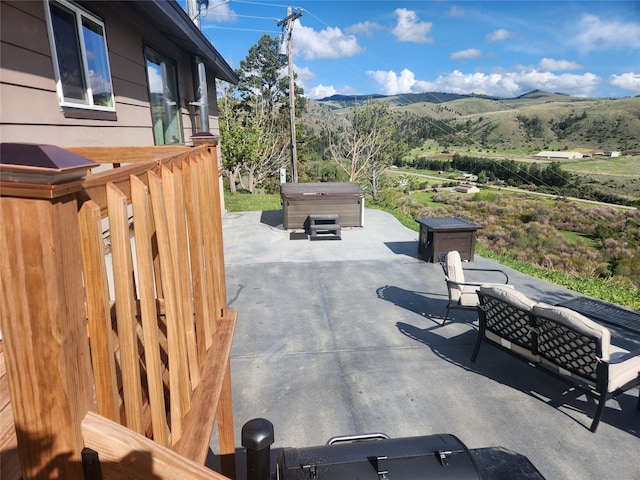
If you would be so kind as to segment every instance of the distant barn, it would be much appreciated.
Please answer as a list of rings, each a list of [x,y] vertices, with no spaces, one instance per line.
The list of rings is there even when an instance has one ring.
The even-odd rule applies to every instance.
[[[534,155],[534,158],[543,159],[562,159],[569,160],[582,158],[583,154],[579,152],[563,151],[542,151]]]
[[[455,192],[468,194],[475,193],[479,192],[481,190],[477,187],[472,185],[463,184],[453,187]]]

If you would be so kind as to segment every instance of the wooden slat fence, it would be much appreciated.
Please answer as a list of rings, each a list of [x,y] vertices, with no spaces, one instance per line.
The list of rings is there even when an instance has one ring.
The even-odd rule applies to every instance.
[[[104,478],[151,478],[174,478],[181,468],[185,478],[227,478],[201,466],[207,458],[213,427],[217,419],[220,454],[227,455],[235,453],[229,357],[237,313],[227,308],[222,235],[222,209],[215,147],[204,146],[193,148],[84,148],[71,150],[93,160],[127,166],[87,176],[77,194],[77,250],[82,260],[82,295],[90,358],[84,358],[81,340],[75,361],[90,361],[91,381],[55,387],[64,395],[66,388],[91,388],[93,400],[86,412],[75,416],[70,431],[81,432],[81,444],[99,452]],[[37,467],[21,451],[28,443],[18,435],[18,445],[24,478],[41,478],[43,459]],[[12,403],[29,404],[19,380],[10,378],[22,367],[16,364],[13,372],[9,369]],[[15,421],[18,430],[38,430],[26,417]],[[71,442],[70,458],[77,461],[79,441]],[[8,326],[8,335],[25,336],[25,332]],[[24,357],[9,354],[8,363],[24,361]]]

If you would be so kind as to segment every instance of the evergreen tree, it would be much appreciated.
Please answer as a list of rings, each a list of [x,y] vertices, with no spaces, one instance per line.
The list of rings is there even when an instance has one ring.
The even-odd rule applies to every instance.
[[[223,165],[230,184],[231,191],[235,191],[237,184],[252,193],[269,178],[276,176],[279,170],[286,165],[290,157],[289,82],[285,74],[287,63],[287,57],[279,52],[279,41],[265,34],[250,49],[246,58],[240,62],[240,68],[235,71],[240,80],[237,86],[221,90],[223,94],[219,101],[219,113],[222,142]],[[301,89],[294,85],[296,95],[300,97],[300,101],[296,101],[296,108],[304,108]]]

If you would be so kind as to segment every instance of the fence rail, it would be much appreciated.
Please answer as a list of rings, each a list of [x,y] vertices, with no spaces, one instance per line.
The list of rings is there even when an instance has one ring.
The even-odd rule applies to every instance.
[[[220,454],[229,455],[235,453],[229,355],[238,312],[227,308],[221,219],[222,207],[216,148],[211,146],[193,147],[73,148],[60,153],[65,159],[45,176],[41,168],[11,167],[11,159],[3,158],[2,207],[2,249],[7,258],[2,263],[2,332],[17,444],[23,478],[49,478],[52,471],[67,479],[82,478],[81,451],[86,445],[98,451],[105,478],[156,478],[174,478],[181,467],[188,478],[226,478],[199,466],[205,462],[214,424],[217,418]],[[125,166],[85,176],[78,186],[78,178],[91,164],[86,159]]]

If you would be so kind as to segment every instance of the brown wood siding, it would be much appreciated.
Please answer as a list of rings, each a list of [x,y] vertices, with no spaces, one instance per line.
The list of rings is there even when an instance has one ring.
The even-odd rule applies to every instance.
[[[120,146],[131,145],[154,145],[144,53],[144,46],[148,45],[177,63],[178,81],[184,142],[188,143],[192,134],[200,129],[195,107],[188,104],[195,100],[193,71],[191,55],[181,49],[161,32],[153,29],[146,20],[124,2],[78,2],[104,21],[109,53],[109,59],[117,114],[101,115],[99,119],[65,113],[58,102],[43,1],[4,1],[0,2],[0,79],[1,113],[0,136],[4,142],[47,143],[63,146],[102,145]],[[217,134],[215,78],[208,74],[210,129]],[[80,114],[93,113],[79,109]]]
[[[54,75],[49,56],[39,52],[25,49],[19,46],[3,42],[0,46],[0,58],[2,58],[2,83],[27,86],[28,85],[32,88],[49,91],[55,91],[55,82],[53,79]]]
[[[45,144],[63,146],[62,139],[64,135],[64,145],[72,146],[109,145],[117,146],[112,136],[114,129],[108,129],[100,127],[78,129],[59,126],[48,126],[44,128],[38,125],[2,125],[0,132],[0,137],[3,141],[12,142]],[[148,129],[136,129],[128,128],[119,130],[118,146],[146,146],[153,145],[152,132]]]
[[[50,52],[46,30],[43,1],[24,1],[20,2],[3,0],[0,4],[0,24],[2,28],[2,41],[12,43],[25,49],[41,53],[50,57]]]
[[[2,99],[0,110],[2,114],[2,124],[17,124],[26,126],[31,125],[42,125],[46,126],[58,124],[61,114],[55,91],[51,91],[33,88],[27,85],[11,84],[0,82],[0,96]],[[3,134],[3,142],[14,141],[7,139]],[[36,138],[29,143],[37,143]]]

